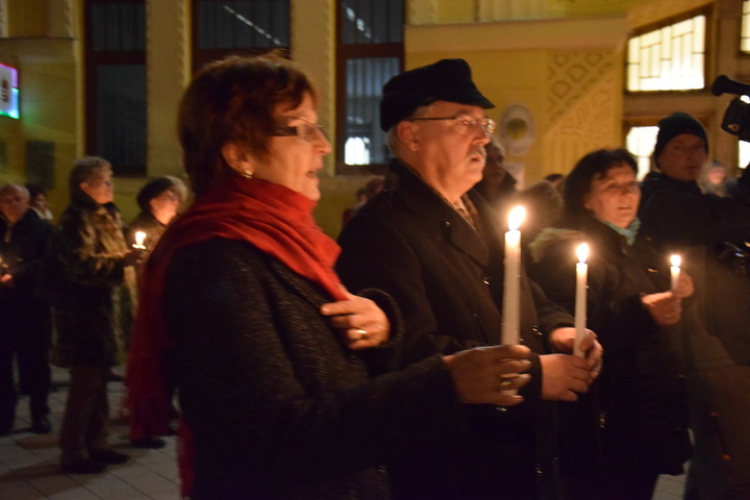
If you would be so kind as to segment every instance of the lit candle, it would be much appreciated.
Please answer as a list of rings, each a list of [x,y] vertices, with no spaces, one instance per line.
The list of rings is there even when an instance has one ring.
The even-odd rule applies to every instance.
[[[519,343],[520,316],[520,285],[521,263],[521,236],[519,228],[525,216],[525,207],[517,206],[511,210],[508,220],[508,230],[505,235],[505,251],[504,270],[505,274],[504,285],[504,298],[502,315],[503,319],[502,338],[502,345],[515,345]]]
[[[671,273],[671,289],[674,293],[677,290],[679,281],[680,273],[681,257],[675,254],[670,257],[671,265],[670,269]]]
[[[132,248],[140,249],[144,249],[146,248],[143,244],[146,237],[146,233],[142,231],[137,231],[135,234],[135,243]]]
[[[576,251],[578,259],[576,266],[576,288],[575,311],[575,327],[576,333],[575,337],[574,352],[575,356],[583,356],[580,345],[585,335],[586,322],[587,268],[588,267],[586,261],[589,254],[589,247],[586,243],[582,243],[577,247]]]

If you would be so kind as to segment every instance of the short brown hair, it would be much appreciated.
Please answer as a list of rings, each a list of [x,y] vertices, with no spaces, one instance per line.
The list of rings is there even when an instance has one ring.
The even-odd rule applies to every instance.
[[[101,157],[95,156],[85,156],[75,160],[69,176],[69,187],[71,195],[82,192],[79,185],[84,182],[88,182],[106,172],[112,173],[112,169],[109,161]]]
[[[292,108],[298,107],[307,93],[317,102],[317,96],[307,75],[294,63],[280,56],[277,51],[261,56],[231,56],[208,65],[197,74],[191,82],[181,100],[178,118],[178,133],[182,148],[185,169],[190,178],[192,190],[197,194],[203,193],[231,172],[222,155],[222,147],[229,142],[234,141],[247,147],[252,154],[261,159],[267,156],[269,139],[277,126],[273,113],[279,105],[288,105]]]

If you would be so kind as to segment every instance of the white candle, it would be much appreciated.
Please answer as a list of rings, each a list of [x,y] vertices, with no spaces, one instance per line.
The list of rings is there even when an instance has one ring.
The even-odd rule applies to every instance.
[[[584,356],[579,346],[585,336],[586,320],[586,309],[587,265],[586,261],[589,254],[589,247],[585,242],[577,247],[576,251],[579,262],[576,265],[576,289],[575,312],[575,327],[576,333],[575,337],[574,352],[575,356]]]
[[[135,234],[135,243],[132,248],[140,249],[144,249],[146,248],[143,244],[145,240],[146,236],[146,233],[142,231],[137,231]]]
[[[670,257],[671,265],[670,269],[671,273],[671,289],[674,293],[677,290],[679,281],[680,273],[681,257],[675,254]]]
[[[521,236],[519,228],[525,216],[525,207],[517,206],[511,210],[508,220],[508,230],[505,235],[504,286],[502,341],[502,345],[515,345],[519,343],[520,318],[520,285],[521,263]]]

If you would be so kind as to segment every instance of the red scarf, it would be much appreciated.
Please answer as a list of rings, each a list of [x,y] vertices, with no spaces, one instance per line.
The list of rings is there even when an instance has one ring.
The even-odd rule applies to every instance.
[[[166,231],[146,264],[140,290],[139,307],[129,352],[127,375],[128,395],[126,401],[133,439],[167,434],[171,401],[171,391],[166,382],[163,362],[165,353],[171,344],[164,315],[162,300],[166,275],[173,255],[181,248],[213,238],[246,241],[277,259],[298,274],[317,284],[327,291],[333,300],[346,300],[333,266],[340,252],[338,245],[321,231],[313,219],[312,212],[317,203],[283,186],[261,180],[232,176],[225,184],[198,198],[191,208]],[[192,483],[192,439],[189,429],[181,421],[181,434],[180,464],[183,494],[189,494]]]

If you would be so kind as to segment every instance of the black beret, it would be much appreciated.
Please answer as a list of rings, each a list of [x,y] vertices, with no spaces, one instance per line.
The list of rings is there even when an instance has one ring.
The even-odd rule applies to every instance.
[[[679,135],[684,134],[690,134],[695,135],[703,139],[706,146],[706,152],[708,152],[708,143],[706,131],[702,124],[689,114],[682,112],[677,112],[659,121],[658,126],[659,128],[656,143],[653,154],[654,159],[658,159],[663,149],[670,140]]]
[[[380,124],[382,130],[387,131],[394,125],[411,115],[417,108],[438,100],[478,106],[485,108],[495,108],[494,104],[481,94],[472,80],[471,70],[467,62],[462,59],[443,59],[433,64],[407,71],[390,79],[383,87],[383,95],[380,105]]]

